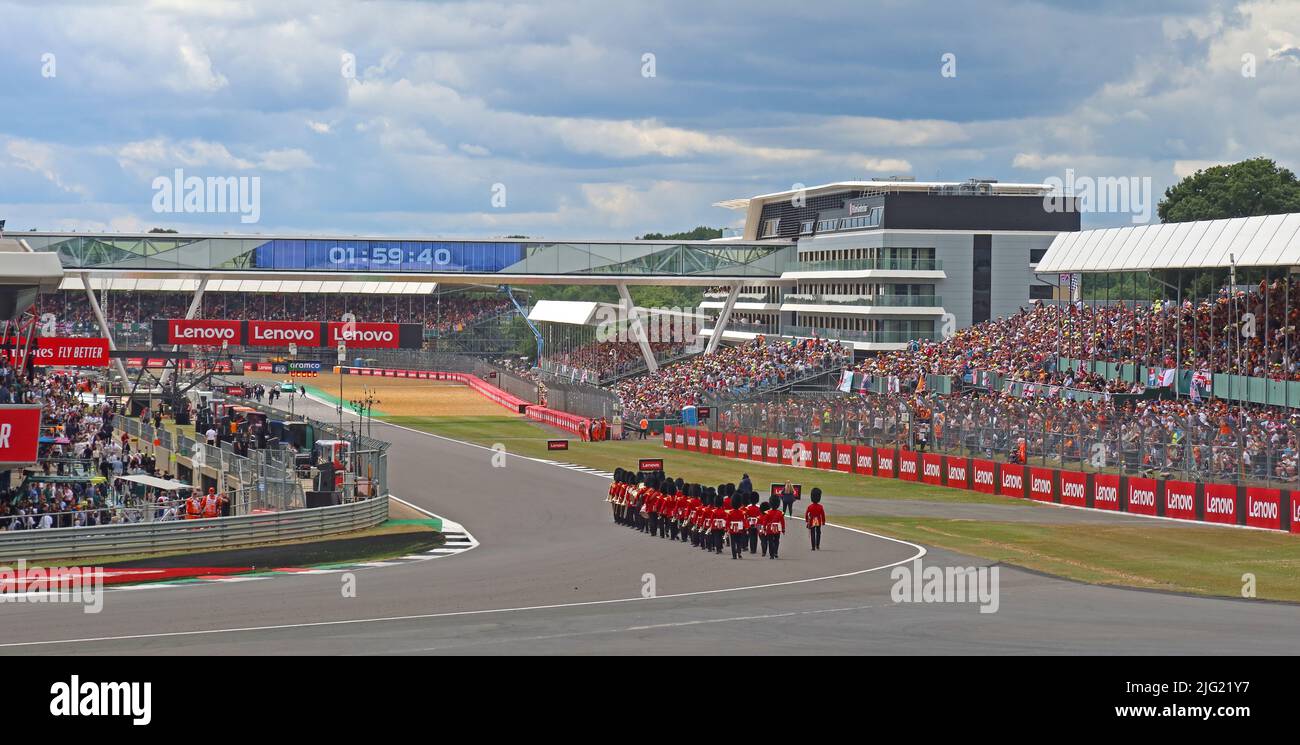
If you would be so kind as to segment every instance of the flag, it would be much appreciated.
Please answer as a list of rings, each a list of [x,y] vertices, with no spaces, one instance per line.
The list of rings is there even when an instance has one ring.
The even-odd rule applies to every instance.
[[[1159,385],[1162,387],[1171,387],[1175,382],[1177,375],[1177,370],[1172,368],[1164,370],[1160,377],[1160,381]]]
[[[850,370],[844,370],[842,373],[842,377],[838,389],[842,392],[849,392],[852,390],[853,378],[853,372]]]
[[[1155,368],[1150,368],[1148,374],[1147,387],[1155,387],[1157,384],[1157,373]]]

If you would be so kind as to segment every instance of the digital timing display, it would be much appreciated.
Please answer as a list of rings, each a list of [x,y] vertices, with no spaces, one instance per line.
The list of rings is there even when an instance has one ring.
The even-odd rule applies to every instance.
[[[363,271],[427,272],[434,273],[457,272],[499,272],[525,259],[525,249],[522,244],[502,242],[321,240],[273,239],[257,247],[254,261],[256,268],[272,270]]]

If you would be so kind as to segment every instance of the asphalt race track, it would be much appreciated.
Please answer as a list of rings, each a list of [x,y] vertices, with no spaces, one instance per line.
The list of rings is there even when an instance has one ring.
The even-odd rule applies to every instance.
[[[605,500],[607,479],[512,455],[504,468],[493,467],[491,450],[378,423],[375,434],[391,441],[389,483],[396,496],[463,524],[482,545],[472,551],[442,559],[360,570],[355,574],[357,597],[343,598],[340,574],[283,576],[255,581],[109,591],[97,616],[73,604],[0,604],[0,654],[530,654],[721,653],[732,644],[737,652],[917,654],[1149,653],[1273,654],[1295,649],[1300,639],[1300,605],[1203,598],[1084,585],[1002,567],[998,612],[981,615],[976,604],[893,603],[889,566],[913,560],[925,548],[847,529],[828,528],[822,553],[809,552],[800,522],[793,521],[779,561],[709,555],[681,543],[652,538],[613,524]],[[931,549],[923,558],[926,565],[977,566],[980,560]],[[641,596],[646,574],[653,574],[656,598]],[[332,407],[312,404],[316,417],[334,417]],[[736,480],[740,474],[719,473],[719,481]]]

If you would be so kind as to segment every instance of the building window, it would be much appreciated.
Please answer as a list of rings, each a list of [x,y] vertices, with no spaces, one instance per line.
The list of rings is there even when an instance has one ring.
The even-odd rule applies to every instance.
[[[800,235],[809,235],[813,233],[814,221],[811,220],[801,221],[800,228]]]
[[[1049,285],[1034,284],[1029,286],[1029,299],[1049,300],[1053,299],[1055,287]]]
[[[1030,263],[1035,264],[1040,263],[1047,250],[1046,248],[1030,249]]]
[[[762,237],[775,237],[778,233],[780,218],[775,218],[764,221]]]
[[[977,324],[990,320],[991,316],[991,281],[992,269],[991,246],[991,235],[986,234],[973,236],[972,297],[972,324]]]

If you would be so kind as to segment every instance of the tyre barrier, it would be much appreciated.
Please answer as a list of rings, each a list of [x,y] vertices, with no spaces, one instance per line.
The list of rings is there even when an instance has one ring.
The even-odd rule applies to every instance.
[[[663,447],[743,460],[910,481],[1066,506],[1205,523],[1209,525],[1235,525],[1300,534],[1300,490],[1208,483],[1104,473],[1091,473],[1051,467],[1014,464],[988,459],[849,444],[716,432],[701,428],[667,426],[662,434]]]

